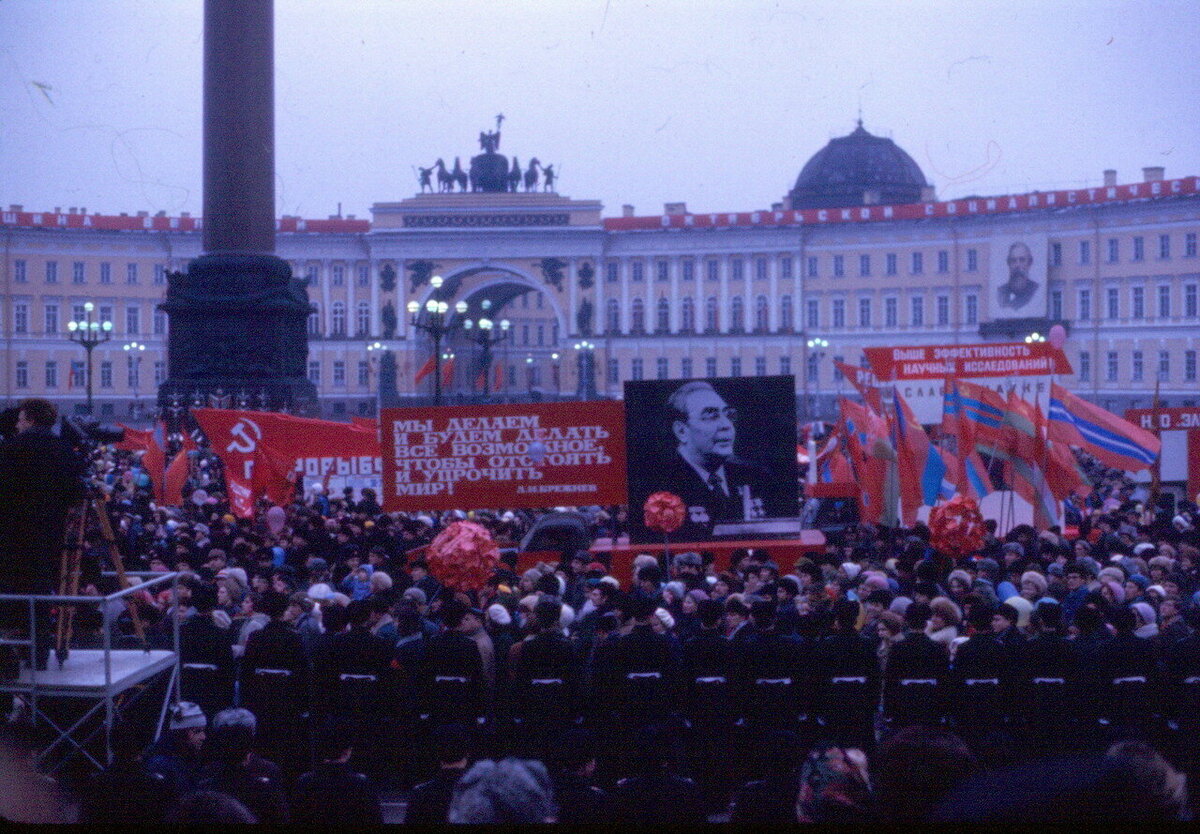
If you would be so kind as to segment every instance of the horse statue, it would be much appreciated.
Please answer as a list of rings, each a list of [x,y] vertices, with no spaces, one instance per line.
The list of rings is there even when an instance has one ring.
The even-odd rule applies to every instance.
[[[512,162],[512,166],[507,178],[508,191],[515,193],[518,192],[522,179],[522,171],[518,159],[514,156]]]
[[[437,172],[438,186],[438,192],[449,192],[453,190],[454,177],[446,168],[443,159],[438,158],[435,164]]]
[[[427,189],[431,192],[433,191],[432,182],[432,175],[435,167],[426,168],[418,166],[420,187],[421,193],[425,193]]]
[[[536,157],[530,160],[529,166],[524,175],[524,184],[526,192],[535,191],[537,187],[539,178],[538,169],[540,164]]]
[[[544,192],[554,192],[554,182],[557,176],[552,165],[542,166],[542,172],[544,180]]]
[[[463,169],[459,157],[456,157],[454,168],[450,174],[453,184],[457,185],[460,192],[466,192],[468,189],[468,178],[467,174]]]

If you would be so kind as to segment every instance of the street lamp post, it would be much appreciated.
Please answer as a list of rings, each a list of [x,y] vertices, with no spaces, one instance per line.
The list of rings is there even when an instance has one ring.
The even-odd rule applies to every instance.
[[[594,378],[595,344],[585,340],[573,345],[577,359],[577,372],[578,378],[576,395],[582,400],[591,400],[596,399],[595,377]]]
[[[134,390],[134,416],[140,419],[140,365],[142,361],[142,354],[146,348],[145,344],[136,341],[132,341],[123,345],[123,349],[128,355],[127,359]]]
[[[382,379],[380,361],[383,352],[387,347],[377,340],[368,344],[367,348],[369,368],[374,368],[376,380],[375,400],[376,408],[375,413],[377,417],[381,412],[381,399]],[[368,387],[370,382],[370,371],[368,374]]]
[[[507,319],[502,319],[499,323],[499,335],[493,335],[497,324],[487,317],[482,317],[476,322],[470,319],[465,319],[462,323],[463,330],[468,339],[480,345],[482,353],[481,360],[481,365],[484,378],[484,397],[490,397],[491,389],[490,366],[493,360],[493,353],[492,348],[506,338],[511,327],[511,322]]]
[[[442,360],[441,345],[442,339],[453,330],[454,324],[448,317],[449,309],[448,303],[432,297],[424,304],[425,318],[421,318],[421,305],[415,300],[410,300],[407,305],[407,309],[411,316],[411,323],[414,328],[429,334],[433,341],[435,362],[434,377],[434,405],[440,405],[442,398],[441,364]],[[444,282],[442,276],[433,276],[430,283],[436,294]],[[455,306],[455,311],[460,315],[465,314],[467,307],[466,301],[459,301]]]
[[[1032,333],[1024,337],[1025,343],[1029,344],[1042,342],[1046,342],[1046,336],[1035,331]]]
[[[68,323],[69,339],[83,347],[86,353],[86,410],[89,416],[93,414],[93,390],[92,386],[93,352],[96,346],[111,339],[113,326],[111,321],[100,322],[93,319],[94,303],[89,301],[84,304],[85,318],[82,322],[73,320]]]
[[[810,418],[815,419],[821,393],[820,386],[820,363],[825,354],[824,349],[828,348],[830,343],[822,337],[809,338],[806,343],[809,352],[809,359],[813,364],[813,374],[815,385],[815,397],[810,406]],[[806,367],[806,378],[809,372]]]

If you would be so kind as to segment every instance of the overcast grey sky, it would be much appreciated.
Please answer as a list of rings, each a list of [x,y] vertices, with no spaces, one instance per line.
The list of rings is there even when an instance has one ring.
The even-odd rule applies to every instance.
[[[789,189],[804,162],[830,139],[851,131],[860,105],[867,130],[892,137],[915,158],[943,198],[1098,184],[1103,168],[1117,168],[1122,183],[1141,179],[1141,166],[1164,165],[1168,177],[1200,174],[1200,2],[1179,2],[850,0],[502,0],[276,0],[277,212],[320,218],[337,210],[366,216],[372,203],[406,198],[418,190],[412,166],[478,153],[477,135],[505,113],[501,152],[556,165],[562,194],[603,200],[607,216],[631,202],[640,214],[658,214],[666,201],[686,201],[691,211],[743,211],[768,207]],[[0,203],[45,210],[76,205],[98,213],[200,211],[202,0],[3,0],[0,4]]]

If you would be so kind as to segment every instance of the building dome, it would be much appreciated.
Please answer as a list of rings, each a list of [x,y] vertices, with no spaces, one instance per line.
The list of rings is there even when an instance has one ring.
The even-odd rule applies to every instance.
[[[928,185],[921,169],[913,159],[890,139],[873,135],[864,129],[860,118],[855,130],[849,135],[833,139],[807,162],[788,195],[792,209],[847,207],[882,204],[902,204],[919,202]]]

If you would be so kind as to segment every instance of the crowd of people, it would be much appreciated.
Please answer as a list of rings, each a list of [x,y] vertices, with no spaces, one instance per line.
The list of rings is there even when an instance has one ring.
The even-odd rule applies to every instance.
[[[1075,508],[1070,531],[1017,526],[998,538],[993,523],[980,551],[956,559],[933,549],[928,528],[888,529],[857,525],[831,538],[823,551],[780,566],[768,549],[738,552],[727,566],[702,553],[645,553],[621,576],[603,552],[570,551],[518,571],[516,545],[541,514],[522,510],[418,514],[384,513],[370,490],[333,496],[317,488],[271,519],[264,503],[253,520],[229,515],[216,457],[196,452],[182,508],[159,508],[135,457],[104,447],[93,460],[128,568],[181,571],[180,594],[143,592],[133,599],[152,643],[167,646],[178,621],[183,698],[151,751],[130,744],[99,784],[114,779],[156,798],[129,813],[184,820],[378,821],[378,786],[411,790],[408,820],[478,822],[571,821],[694,822],[722,812],[752,822],[1044,818],[1068,798],[1110,819],[1133,808],[1155,820],[1189,816],[1185,776],[1200,758],[1195,738],[1200,706],[1200,531],[1195,506],[1183,502],[1174,513],[1135,502],[1136,484],[1091,462],[1095,492]],[[420,554],[440,529],[467,517],[485,526],[504,549],[501,564],[479,588],[448,589]],[[99,532],[88,531],[86,593],[112,591]],[[624,508],[580,508],[597,537],[622,534]],[[96,608],[76,613],[76,645],[99,645],[104,620]],[[133,645],[130,615],[122,609],[112,616],[114,645]],[[1077,757],[1061,779],[1044,778],[1066,756]]]

